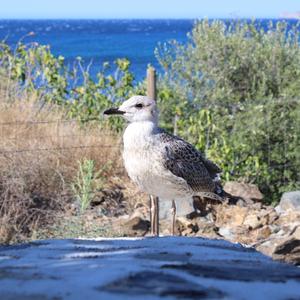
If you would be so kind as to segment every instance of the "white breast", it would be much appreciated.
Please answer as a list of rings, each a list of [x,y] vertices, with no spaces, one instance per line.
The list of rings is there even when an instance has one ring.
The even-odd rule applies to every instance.
[[[141,190],[149,194],[152,194],[165,199],[178,199],[186,196],[190,189],[189,188],[184,180],[175,176],[163,167],[162,162],[162,153],[159,149],[158,142],[153,134],[153,130],[155,130],[155,125],[151,122],[139,122],[137,123],[131,123],[126,129],[123,137],[124,145],[123,158],[125,167],[129,176],[138,186]]]

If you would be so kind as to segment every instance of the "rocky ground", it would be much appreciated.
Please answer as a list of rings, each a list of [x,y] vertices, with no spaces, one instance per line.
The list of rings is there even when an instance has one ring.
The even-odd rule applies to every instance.
[[[141,299],[139,298],[156,299],[166,297],[170,299],[285,299],[298,299],[300,294],[300,269],[289,264],[274,261],[271,258],[300,266],[300,191],[285,193],[277,207],[262,205],[262,196],[256,186],[230,182],[224,187],[233,197],[222,204],[210,203],[195,198],[193,210],[188,216],[183,215],[184,207],[179,207],[176,228],[178,237],[169,237],[149,238],[149,209],[146,195],[134,194],[134,189],[115,188],[103,190],[93,201],[90,208],[83,214],[78,214],[77,208],[71,205],[57,223],[51,228],[39,232],[38,238],[49,237],[62,239],[44,240],[12,246],[0,246],[0,299],[14,300],[25,299],[57,300],[62,299]],[[161,212],[160,232],[162,236],[170,234],[170,222],[164,201]],[[85,239],[101,236],[136,237],[132,238]],[[80,237],[84,239],[66,239],[66,237],[76,238]]]
[[[300,269],[290,265],[276,262],[256,251],[242,246],[221,240],[213,240],[194,237],[161,237],[157,238],[106,239],[90,240],[47,240],[14,246],[0,246],[0,299],[15,300],[108,299],[228,299],[272,299],[276,300],[299,299],[300,291]]]
[[[259,251],[278,260],[300,265],[300,191],[292,192],[283,194],[280,204],[276,207],[261,204],[263,196],[255,185],[244,184],[235,182],[228,182],[225,186],[225,190],[232,195],[234,195],[234,198],[221,205],[217,204],[196,205],[196,211],[187,218],[179,217],[177,223],[177,234],[184,236],[197,236],[218,239],[224,239],[233,242],[253,247]],[[149,223],[146,219],[149,212],[145,207],[141,206],[135,212],[128,221],[121,222],[121,227],[125,235],[136,236],[148,234]],[[170,220],[162,220],[160,225],[162,234],[166,235],[170,234]]]
[[[177,235],[195,237],[203,237],[211,239],[224,239],[228,241],[252,247],[263,253],[277,260],[285,261],[300,266],[300,191],[284,193],[279,205],[275,207],[262,204],[263,196],[256,186],[234,182],[227,182],[224,189],[235,197],[223,204],[194,202],[195,211],[187,217],[177,217]],[[43,237],[79,237],[120,236],[139,237],[149,235],[150,224],[149,219],[149,207],[145,195],[132,194],[133,188],[129,195],[127,189],[115,188],[102,191],[103,195],[92,203],[92,209],[88,210],[79,220],[75,209],[69,211],[70,215],[62,217],[67,223],[66,228],[59,223],[58,227],[61,233],[52,235],[47,232]],[[162,208],[161,213],[160,231],[161,235],[170,235],[170,220],[164,218],[165,213]],[[128,206],[128,198],[135,199],[134,205]],[[80,224],[81,228],[77,228]]]

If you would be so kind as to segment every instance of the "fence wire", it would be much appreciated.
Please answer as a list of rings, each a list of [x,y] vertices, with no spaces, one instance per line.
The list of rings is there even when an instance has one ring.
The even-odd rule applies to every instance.
[[[67,120],[58,119],[54,120],[40,120],[18,121],[0,122],[0,157],[5,160],[14,159],[14,155],[18,155],[24,153],[34,153],[43,152],[43,155],[47,155],[47,153],[60,153],[72,149],[80,150],[81,149],[99,149],[99,155],[103,155],[100,149],[109,149],[116,150],[120,149],[120,141],[117,135],[106,133],[105,130],[94,128],[90,132],[90,128],[81,127],[77,120]],[[104,191],[98,188],[87,191],[74,191],[70,186],[54,194],[53,197],[80,197],[87,196],[94,198],[102,197]],[[79,124],[75,127],[68,127],[68,124]],[[117,204],[117,200],[113,199],[113,201]],[[19,178],[17,174],[15,179]],[[45,126],[49,126],[46,130]]]
[[[4,122],[0,122],[0,126],[15,126],[26,125],[45,124],[57,124],[62,123],[60,124],[72,123],[85,122],[96,121],[99,119],[94,118],[91,118],[87,119],[68,119],[62,120],[64,119],[50,120],[42,120],[36,121],[38,120],[30,121],[18,121]]]
[[[78,124],[78,120],[68,120],[57,119],[55,120],[37,120],[0,122],[0,132],[1,136],[0,147],[0,154],[14,154],[30,152],[44,152],[63,151],[71,149],[112,148],[116,149],[120,147],[119,143],[109,144],[104,139],[114,136],[111,134],[107,134],[99,130],[96,135],[89,135],[89,130],[79,128],[64,128],[64,130],[75,131],[77,132],[82,130],[82,133],[78,133],[60,134],[62,127],[66,124]],[[23,146],[34,141],[36,143],[40,141],[42,143],[47,140],[54,145],[56,143],[62,146],[46,147],[25,147]],[[56,134],[47,134],[43,135],[39,132],[45,130],[39,126],[44,125],[50,126],[53,125],[53,130]],[[91,137],[97,141],[95,144],[84,144],[84,140],[89,138]],[[70,144],[70,139],[73,139],[73,145],[69,146],[70,145],[65,146],[66,140],[68,140],[68,144]],[[96,119],[85,119],[79,121],[90,121]],[[28,136],[23,136],[25,131]],[[4,148],[3,143],[7,143]]]

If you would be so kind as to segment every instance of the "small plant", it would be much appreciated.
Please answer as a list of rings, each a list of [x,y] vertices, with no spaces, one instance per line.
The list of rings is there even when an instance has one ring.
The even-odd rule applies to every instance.
[[[97,172],[95,170],[95,164],[94,160],[84,159],[78,162],[79,167],[75,181],[71,186],[76,198],[80,205],[80,212],[83,213],[89,206],[92,200],[95,195],[95,192],[99,190],[103,187],[104,181],[102,174],[105,168],[105,166]]]

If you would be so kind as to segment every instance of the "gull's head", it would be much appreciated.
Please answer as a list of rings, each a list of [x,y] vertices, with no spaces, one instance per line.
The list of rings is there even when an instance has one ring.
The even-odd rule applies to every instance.
[[[145,96],[134,96],[123,102],[121,106],[117,108],[111,108],[104,111],[104,114],[109,115],[120,115],[130,122],[141,122],[146,121],[157,122],[158,113],[156,107],[155,101]]]

